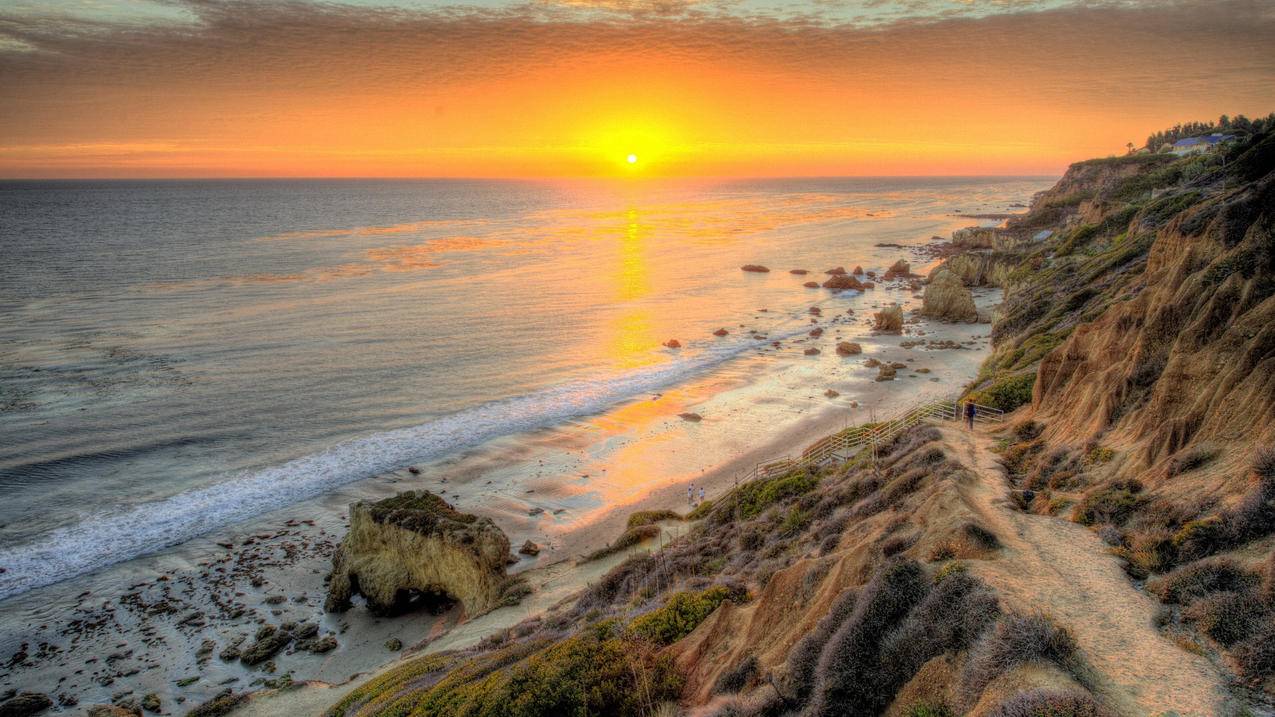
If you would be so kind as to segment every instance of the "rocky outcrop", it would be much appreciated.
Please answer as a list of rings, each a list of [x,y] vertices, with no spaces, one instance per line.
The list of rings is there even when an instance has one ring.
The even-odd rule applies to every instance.
[[[823,288],[835,290],[864,290],[864,285],[852,275],[846,274],[834,275],[823,283]]]
[[[978,320],[978,313],[971,292],[952,271],[940,266],[931,273],[923,295],[922,315],[950,322],[973,322]]]
[[[889,281],[898,278],[908,278],[912,276],[910,269],[910,264],[904,260],[898,260],[888,268],[883,276],[884,280]]]
[[[437,495],[424,491],[411,491],[374,503],[362,501],[351,505],[350,529],[335,555],[326,605],[328,611],[341,611],[350,608],[352,595],[361,594],[366,598],[370,610],[387,615],[406,609],[419,599],[440,597],[458,601],[469,616],[485,612],[498,605],[505,580],[505,564],[510,555],[510,543],[502,531],[489,519],[459,512]]]

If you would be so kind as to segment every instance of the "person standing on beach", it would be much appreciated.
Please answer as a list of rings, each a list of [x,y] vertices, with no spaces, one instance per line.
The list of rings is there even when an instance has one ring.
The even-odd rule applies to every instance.
[[[699,490],[699,499],[701,503],[704,502],[705,498],[705,490],[703,486],[701,486]]]
[[[973,431],[977,409],[973,401],[968,401],[965,405],[965,411],[964,411],[969,430]]]
[[[693,488],[693,484],[688,485],[688,505],[694,505]]]

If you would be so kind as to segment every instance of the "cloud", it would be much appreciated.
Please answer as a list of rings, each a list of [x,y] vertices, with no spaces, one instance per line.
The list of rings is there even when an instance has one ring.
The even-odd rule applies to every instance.
[[[814,5],[803,15],[782,15],[737,4],[611,0],[587,2],[587,10],[546,2],[485,9],[423,9],[236,0],[190,0],[178,3],[185,21],[116,22],[0,9],[0,125],[13,156],[13,146],[179,144],[194,153],[201,145],[256,147],[311,146],[385,152],[399,146],[444,152],[472,146],[557,146],[574,140],[550,134],[572,112],[589,112],[595,99],[628,92],[648,114],[674,114],[700,142],[728,141],[829,143],[864,139],[858,131],[889,126],[950,145],[990,140],[971,124],[998,110],[1008,126],[1017,112],[1034,122],[1055,112],[1060,121],[1117,122],[1119,117],[1189,119],[1200,113],[1270,111],[1261,105],[1275,105],[1275,10],[1258,0],[1084,3],[1056,7],[1040,2],[918,0]],[[943,137],[934,137],[935,115],[951,116]],[[790,126],[807,105],[805,126]]]

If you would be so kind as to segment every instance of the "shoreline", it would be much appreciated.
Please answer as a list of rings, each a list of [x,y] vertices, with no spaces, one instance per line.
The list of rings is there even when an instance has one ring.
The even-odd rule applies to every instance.
[[[154,691],[167,707],[198,704],[225,689],[255,693],[298,682],[350,686],[392,664],[399,655],[384,646],[392,638],[430,650],[467,636],[474,640],[522,619],[540,599],[534,595],[510,613],[459,623],[457,614],[379,620],[358,609],[338,616],[320,612],[331,550],[345,533],[347,504],[413,488],[433,490],[466,511],[492,516],[516,545],[529,538],[546,548],[536,560],[523,560],[512,569],[533,581],[554,580],[556,600],[572,594],[624,557],[578,565],[574,560],[618,537],[630,512],[666,508],[686,513],[686,484],[703,485],[710,500],[733,486],[735,477],[759,462],[800,450],[821,436],[926,397],[950,395],[974,375],[988,347],[986,324],[909,323],[903,335],[874,335],[865,325],[875,307],[898,300],[907,310],[919,306],[919,294],[899,282],[859,296],[813,295],[814,304],[831,308],[853,302],[853,316],[837,311],[812,322],[829,332],[820,339],[802,336],[783,340],[784,349],[761,348],[699,378],[647,398],[636,397],[599,414],[504,438],[420,466],[421,477],[403,468],[190,541],[171,550],[107,568],[121,594],[77,589],[106,582],[95,574],[38,590],[40,605],[22,610],[32,639],[0,658],[11,661],[23,652],[37,665],[11,677],[14,688],[47,683],[50,693],[86,704],[135,699]],[[277,667],[267,672],[216,659],[226,644],[250,637],[257,627],[286,621],[313,622],[341,645],[332,654],[280,653]],[[879,384],[862,364],[868,357],[908,362],[933,371]],[[955,340],[974,349],[900,348],[900,341],[918,338]],[[829,343],[844,339],[863,343],[863,356],[836,358]],[[934,244],[904,246],[919,265],[938,262],[926,253]],[[677,413],[693,409],[706,415],[702,423],[683,422]],[[975,292],[981,307],[999,301],[999,291]],[[558,506],[532,521],[526,506]],[[804,347],[824,346],[823,356],[801,356]],[[829,388],[841,394],[831,399],[822,394]],[[328,687],[324,699],[340,699]]]
[[[579,562],[579,555],[603,546],[622,532],[628,516],[637,511],[669,509],[684,514],[689,511],[684,495],[687,485],[705,486],[708,501],[734,488],[734,478],[759,462],[801,452],[807,445],[845,426],[843,411],[831,407],[767,437],[765,442],[693,480],[678,481],[649,492],[637,502],[612,508],[601,519],[563,535],[563,551],[569,554],[548,565],[533,567],[521,573],[536,587],[550,580],[561,580],[552,600],[542,598],[539,590],[517,607],[499,609],[459,626],[463,628],[436,639],[421,641],[410,651],[372,671],[341,683],[307,683],[280,690],[264,690],[253,693],[231,713],[243,717],[267,717],[278,714],[322,714],[323,710],[397,662],[449,649],[463,649],[478,643],[483,638],[510,627],[577,593],[598,577],[633,554],[648,552],[690,528],[686,523],[664,524],[662,536],[598,561]],[[954,350],[968,356],[974,374],[989,351],[985,334],[974,334],[983,338],[977,348]],[[898,381],[877,383],[877,401],[896,398]],[[1000,291],[975,290],[976,301],[982,309],[998,302]],[[926,391],[932,400],[954,393],[948,383],[926,383],[943,389]],[[893,408],[898,410],[921,399],[913,397],[893,402]],[[910,352],[896,345],[894,359]],[[893,415],[895,410],[878,411],[877,418]],[[972,328],[988,326],[984,324],[968,324]],[[934,324],[938,326],[960,327],[954,324]],[[901,342],[909,335],[894,337]]]

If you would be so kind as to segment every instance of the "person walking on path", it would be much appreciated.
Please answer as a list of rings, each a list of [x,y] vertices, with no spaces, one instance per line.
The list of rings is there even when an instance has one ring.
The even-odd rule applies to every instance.
[[[694,505],[693,488],[693,484],[688,486],[688,505]]]
[[[969,430],[973,431],[977,411],[976,404],[972,401],[966,401],[964,413]]]
[[[702,485],[699,490],[699,499],[702,504],[705,500],[705,489]]]

